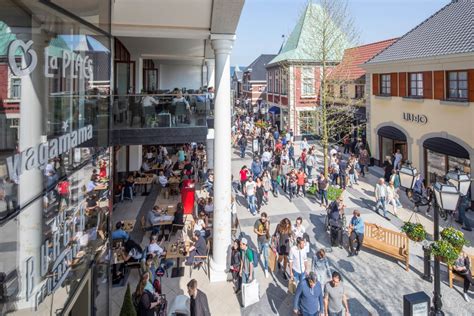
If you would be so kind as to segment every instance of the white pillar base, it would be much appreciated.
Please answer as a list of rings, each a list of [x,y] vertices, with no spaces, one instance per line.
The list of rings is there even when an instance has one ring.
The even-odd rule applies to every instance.
[[[210,263],[209,271],[210,275],[210,281],[211,283],[220,282],[226,282],[227,280],[227,274],[226,269],[227,269],[226,265],[220,265],[215,262],[211,256]]]

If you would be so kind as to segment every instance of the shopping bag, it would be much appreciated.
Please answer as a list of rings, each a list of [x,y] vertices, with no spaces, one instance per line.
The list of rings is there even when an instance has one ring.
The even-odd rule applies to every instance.
[[[289,280],[288,285],[288,293],[293,294],[293,296],[296,292],[296,288],[297,286],[295,281],[293,280]]]
[[[242,296],[242,303],[244,307],[247,307],[259,301],[259,284],[256,279],[251,282],[246,284],[242,284],[242,292],[241,290]]]
[[[277,268],[277,255],[276,251],[272,248],[270,247],[269,251],[268,260],[268,265],[269,269],[273,272],[275,272]]]

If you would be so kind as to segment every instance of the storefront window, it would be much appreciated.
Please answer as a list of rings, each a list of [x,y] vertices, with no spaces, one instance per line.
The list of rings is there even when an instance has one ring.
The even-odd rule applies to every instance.
[[[388,138],[382,137],[381,136],[382,142],[381,140],[382,155],[380,158],[382,163],[386,158],[387,156],[390,157],[392,156],[393,152],[393,140]]]
[[[454,170],[457,168],[463,172],[470,174],[471,172],[470,165],[470,161],[469,159],[453,157],[454,156],[448,156],[448,171],[450,170]]]
[[[299,120],[300,134],[303,135],[313,135],[317,133],[317,112],[315,111],[301,111],[299,114]]]
[[[447,169],[446,162],[446,155],[429,150],[425,150],[427,151],[427,173],[428,171],[427,179],[429,183],[433,183],[436,182],[437,177],[443,177],[446,173]]]
[[[110,37],[104,32],[90,25],[94,20],[83,21],[75,15],[64,14],[48,1],[22,1],[0,0],[0,100],[9,100],[0,104],[0,225],[0,237],[5,244],[0,248],[0,272],[5,273],[1,311],[14,315],[53,315],[66,313],[79,285],[92,268],[96,270],[95,262],[105,262],[109,211],[108,187],[110,171],[108,144],[110,101]],[[84,13],[86,4],[69,2],[69,12]],[[99,274],[101,282],[107,283],[107,274]],[[111,24],[104,14],[105,19],[97,19],[98,23]],[[108,297],[108,287],[104,287],[99,293]],[[54,1],[60,6],[67,1]],[[109,1],[102,1],[102,5],[109,6]]]

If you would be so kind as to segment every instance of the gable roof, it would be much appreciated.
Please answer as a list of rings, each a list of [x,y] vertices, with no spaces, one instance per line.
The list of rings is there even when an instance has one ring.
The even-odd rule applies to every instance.
[[[474,52],[474,1],[468,0],[453,0],[413,29],[403,36],[397,41],[367,62],[367,64],[383,63],[392,61],[442,56],[448,55]]]
[[[279,53],[269,64],[273,64],[285,61],[298,61],[317,62],[319,58],[314,47],[318,45],[317,41],[320,40],[315,34],[315,30],[317,30],[325,14],[320,5],[309,3],[301,16],[290,35],[284,44]],[[334,51],[329,54],[328,60],[333,61],[338,61],[342,58],[341,53]],[[330,27],[333,34],[341,31],[339,29],[335,24],[331,23]]]
[[[249,66],[245,68],[243,72],[251,72],[251,81],[266,81],[266,66],[272,59],[276,57],[276,54],[262,54],[253,61]]]
[[[395,42],[399,38],[395,38],[377,42],[363,45],[351,48],[346,49],[342,60],[340,64],[336,67],[334,69],[330,75],[330,79],[337,80],[356,80],[365,75],[366,71],[359,66],[361,65],[387,47]]]

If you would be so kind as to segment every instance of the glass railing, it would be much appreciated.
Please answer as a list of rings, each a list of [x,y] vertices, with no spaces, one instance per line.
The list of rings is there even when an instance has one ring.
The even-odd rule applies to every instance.
[[[182,96],[174,94],[131,94],[129,95],[114,95],[112,98],[112,129],[149,128],[183,128],[203,126],[207,126],[207,118],[213,115],[214,103],[211,94],[185,94]]]

